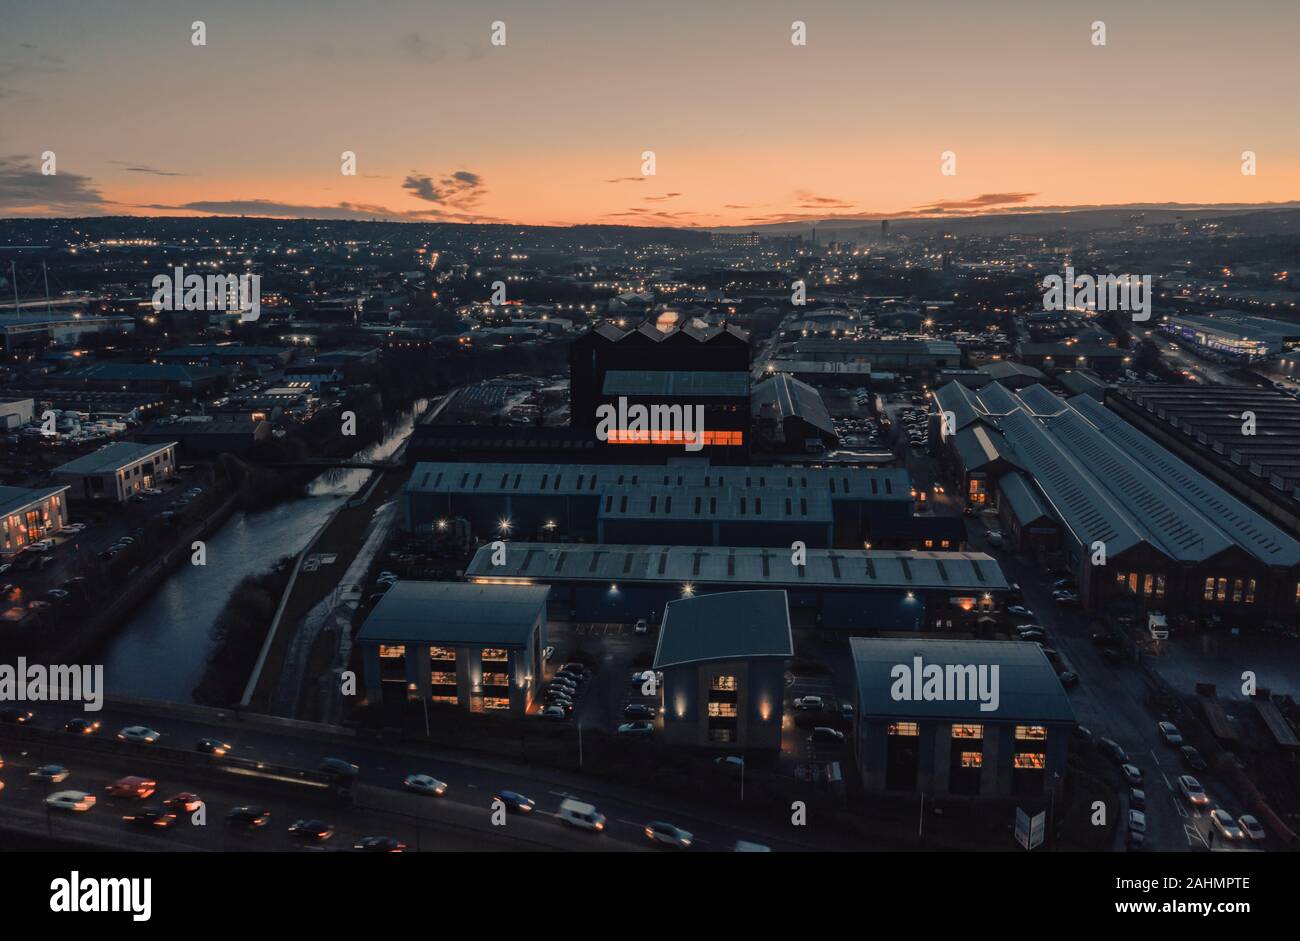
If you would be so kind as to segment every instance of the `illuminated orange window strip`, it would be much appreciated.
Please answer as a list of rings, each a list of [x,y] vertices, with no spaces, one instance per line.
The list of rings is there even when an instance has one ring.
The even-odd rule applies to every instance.
[[[697,433],[688,433],[680,431],[650,431],[610,430],[608,440],[611,444],[643,444],[682,445],[695,442],[697,434],[701,437],[704,445],[723,446],[739,446],[743,444],[743,431],[705,431]]]

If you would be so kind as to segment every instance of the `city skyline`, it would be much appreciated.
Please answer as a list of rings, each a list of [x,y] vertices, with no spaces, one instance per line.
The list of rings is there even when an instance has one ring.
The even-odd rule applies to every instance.
[[[25,117],[0,129],[0,213],[11,216],[148,215],[237,215],[536,225],[607,224],[706,227],[963,215],[1118,205],[1289,204],[1300,180],[1300,130],[1275,118],[1286,112],[1290,14],[1283,3],[1255,3],[1218,16],[1208,4],[1155,3],[1140,12],[1103,2],[1087,13],[1003,3],[979,12],[943,1],[885,13],[842,3],[764,4],[737,14],[691,6],[567,3],[540,10],[512,2],[484,12],[469,4],[390,4],[358,21],[353,10],[322,4],[281,4],[269,18],[257,4],[137,4],[127,13],[45,4],[19,4],[0,44],[0,110]],[[1257,176],[1241,173],[1244,151],[1257,154]],[[790,43],[795,20],[806,24],[807,46]],[[356,154],[356,176],[339,172],[344,151]],[[206,46],[190,43],[195,20],[205,22]],[[1106,46],[1092,45],[1094,21],[1106,23]],[[505,23],[505,46],[490,43],[495,21]],[[56,174],[40,173],[46,151],[56,154]],[[655,175],[642,175],[644,151],[654,151]],[[955,157],[955,176],[940,172],[945,151]]]

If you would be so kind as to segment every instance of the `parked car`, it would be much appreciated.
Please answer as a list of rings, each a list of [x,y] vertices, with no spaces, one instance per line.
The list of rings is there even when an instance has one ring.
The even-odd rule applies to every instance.
[[[637,703],[627,705],[623,712],[624,718],[633,719],[654,719],[656,711],[653,706]]]
[[[1144,780],[1143,773],[1140,768],[1130,763],[1127,763],[1121,766],[1121,773],[1125,780],[1132,786],[1141,786]]]
[[[1109,757],[1119,765],[1127,764],[1129,760],[1126,752],[1115,740],[1105,737],[1097,738],[1098,747]]]
[[[1022,605],[1011,605],[1006,608],[1007,613],[1013,617],[1030,618],[1034,618],[1034,612],[1030,609]]]
[[[550,705],[543,708],[540,714],[541,718],[554,721],[567,719],[569,713],[563,708],[557,705]]]
[[[817,695],[809,695],[797,698],[793,702],[795,710],[806,711],[820,711],[824,709],[824,702],[821,696]]]
[[[1173,723],[1166,721],[1162,721],[1158,723],[1158,729],[1165,742],[1172,746],[1181,746],[1183,743],[1183,739],[1178,729]]]
[[[634,633],[640,635],[648,634],[648,623],[647,619],[639,619],[635,622]]]
[[[815,744],[823,744],[835,746],[842,745],[845,739],[844,733],[835,729],[824,726],[819,726],[814,728],[809,738],[809,742]]]
[[[1194,771],[1203,771],[1207,769],[1208,764],[1202,755],[1194,746],[1184,745],[1179,749],[1185,764]]]
[[[620,735],[643,736],[652,734],[654,730],[653,724],[645,721],[636,721],[620,724],[617,729],[617,733]]]
[[[1078,675],[1072,671],[1067,670],[1060,673],[1058,677],[1064,689],[1070,689],[1078,685],[1079,681]]]
[[[1129,804],[1131,808],[1139,810],[1145,810],[1145,791],[1139,788],[1134,787],[1129,790]]]

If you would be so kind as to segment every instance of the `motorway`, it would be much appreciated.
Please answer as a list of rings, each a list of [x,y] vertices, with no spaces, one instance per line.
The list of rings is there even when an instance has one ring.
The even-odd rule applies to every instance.
[[[155,849],[160,839],[170,846],[194,850],[296,850],[286,835],[287,824],[300,817],[317,817],[338,825],[339,833],[329,846],[346,849],[357,835],[391,836],[405,841],[411,849],[630,850],[652,849],[640,828],[649,820],[666,820],[695,834],[699,850],[730,850],[739,839],[762,843],[778,850],[855,847],[826,842],[826,834],[780,833],[788,822],[755,826],[738,809],[721,812],[552,769],[519,767],[505,761],[415,747],[310,737],[294,731],[151,714],[146,710],[110,705],[92,717],[104,725],[98,736],[112,736],[123,726],[142,723],[163,733],[159,744],[190,750],[201,737],[218,736],[233,745],[232,755],[313,771],[326,756],[346,759],[361,767],[357,806],[348,806],[323,790],[288,784],[269,786],[201,765],[183,767],[148,759],[148,747],[124,746],[121,755],[86,748],[80,737],[70,735],[56,747],[12,738],[8,726],[0,726],[0,754],[6,762],[0,776],[7,786],[0,793],[0,826],[8,824],[30,832],[47,832],[42,799],[51,788],[26,776],[33,767],[52,762],[68,767],[72,776],[52,790],[80,789],[101,795],[99,804],[84,814],[57,813],[53,834],[66,836],[78,834],[128,848]],[[113,780],[131,774],[151,777],[159,783],[159,798],[180,791],[198,792],[209,804],[207,827],[179,827],[160,836],[129,830],[120,820],[124,802],[107,799],[103,788]],[[593,803],[609,820],[604,834],[570,829],[553,817],[562,798],[570,796]],[[271,831],[239,836],[227,830],[223,816],[231,806],[262,804],[272,811]],[[509,816],[504,827],[491,824],[490,801],[496,789],[512,789],[535,799],[538,808],[531,817]],[[68,718],[86,715],[77,703],[34,704],[35,727],[58,730]],[[418,798],[400,788],[408,773],[427,773],[449,784],[445,797]]]

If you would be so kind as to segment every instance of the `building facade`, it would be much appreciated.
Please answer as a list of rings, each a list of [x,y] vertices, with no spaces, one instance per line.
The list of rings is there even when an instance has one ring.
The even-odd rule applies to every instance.
[[[177,441],[173,440],[154,443],[117,442],[54,468],[53,480],[69,485],[71,500],[123,502],[145,489],[155,487],[175,474]]]

